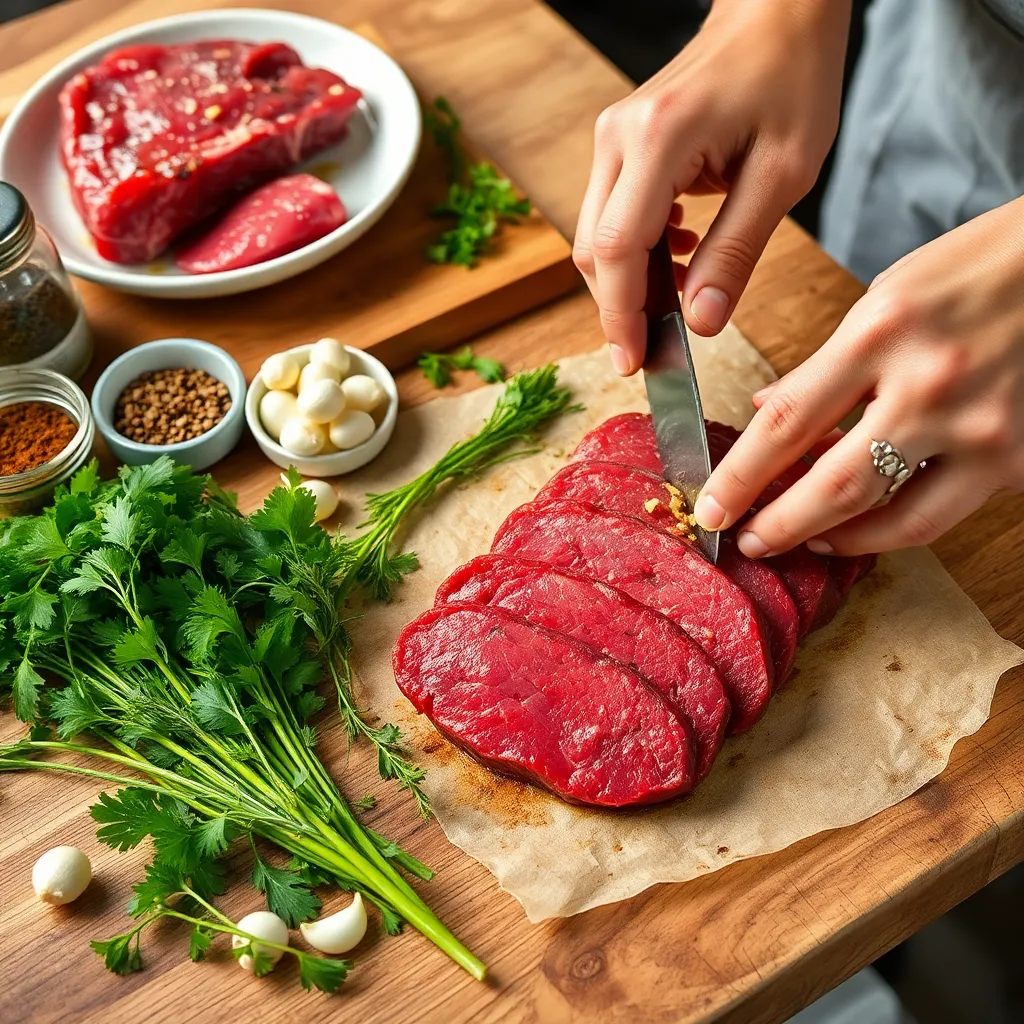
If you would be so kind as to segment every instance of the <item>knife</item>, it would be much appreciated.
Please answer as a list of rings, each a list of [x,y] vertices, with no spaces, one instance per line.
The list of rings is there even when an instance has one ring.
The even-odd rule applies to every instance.
[[[665,480],[680,490],[691,513],[698,495],[710,476],[711,464],[704,418],[673,270],[673,263],[666,233],[649,253],[647,293],[644,309],[647,319],[647,345],[643,368],[647,393]],[[719,533],[708,532],[695,525],[696,548],[713,564],[718,560]]]

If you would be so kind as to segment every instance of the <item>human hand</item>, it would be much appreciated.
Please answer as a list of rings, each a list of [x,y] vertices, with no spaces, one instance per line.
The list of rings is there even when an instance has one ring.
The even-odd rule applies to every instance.
[[[805,540],[817,553],[851,555],[930,543],[1001,491],[1024,492],[1024,197],[973,220],[915,251],[878,277],[825,344],[803,364],[755,396],[758,413],[711,476],[695,506],[697,520],[708,529],[725,528],[742,517],[763,488],[808,451],[826,449],[805,476],[743,525],[737,544],[745,554],[755,558],[784,551]],[[871,439],[888,441],[901,451],[909,468],[928,461],[884,506],[874,508],[892,482],[874,468],[870,453]],[[836,425],[863,401],[868,402],[861,420],[846,435],[833,432]]]
[[[596,124],[594,162],[577,229],[573,257],[596,299],[616,370],[629,375],[641,366],[645,345],[644,305],[648,255],[667,225],[674,198],[682,194],[728,193],[720,211],[692,257],[683,287],[683,310],[688,326],[699,335],[713,335],[723,328],[775,227],[815,180],[838,126],[844,53],[850,18],[850,0],[717,0],[699,33],[678,57],[628,97],[603,111]],[[668,230],[675,253],[684,254],[695,246],[697,238],[677,225]]]

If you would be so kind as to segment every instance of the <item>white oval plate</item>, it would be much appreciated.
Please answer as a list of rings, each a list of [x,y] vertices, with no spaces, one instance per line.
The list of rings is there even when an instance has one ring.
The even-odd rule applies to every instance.
[[[276,283],[316,266],[356,241],[381,217],[397,196],[412,170],[421,137],[421,114],[417,95],[402,69],[379,48],[353,32],[320,19],[282,11],[240,8],[183,14],[143,24],[109,36],[77,52],[40,79],[20,101],[0,131],[0,177],[23,191],[36,217],[53,238],[69,272],[121,291],[164,298],[200,298],[238,293]],[[349,213],[349,220],[328,235],[289,254],[244,269],[193,276],[177,270],[169,253],[148,264],[120,265],[100,258],[74,207],[59,153],[58,93],[67,80],[113,48],[138,43],[176,44],[204,38],[224,38],[258,42],[281,41],[295,48],[306,65],[328,68],[365,94],[343,142],[316,155],[299,169],[311,170],[334,187]]]

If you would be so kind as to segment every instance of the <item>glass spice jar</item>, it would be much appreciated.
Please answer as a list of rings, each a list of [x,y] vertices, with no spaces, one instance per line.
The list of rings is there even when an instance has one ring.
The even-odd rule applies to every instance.
[[[51,499],[57,485],[68,483],[73,474],[84,465],[91,455],[95,433],[94,422],[88,400],[79,387],[67,377],[50,369],[0,369],[0,408],[24,402],[41,402],[53,405],[67,413],[77,425],[77,431],[65,448],[51,460],[38,467],[9,476],[0,476],[0,518],[34,513]]]
[[[43,228],[38,225],[24,196],[10,184],[0,182],[0,367],[16,366],[51,369],[76,379],[84,373],[92,354],[92,344],[84,312],[53,243]]]

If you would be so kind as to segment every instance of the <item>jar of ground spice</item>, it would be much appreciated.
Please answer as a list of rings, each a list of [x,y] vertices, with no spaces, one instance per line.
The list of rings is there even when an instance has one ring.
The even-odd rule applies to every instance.
[[[23,195],[11,185],[0,181],[0,367],[48,368],[77,379],[85,370],[91,357],[91,341],[83,310],[51,239],[35,219]]]
[[[91,410],[84,394],[68,377],[50,370],[26,369],[0,369],[0,518],[33,512],[47,502],[59,484],[66,484],[91,455],[95,431]]]

